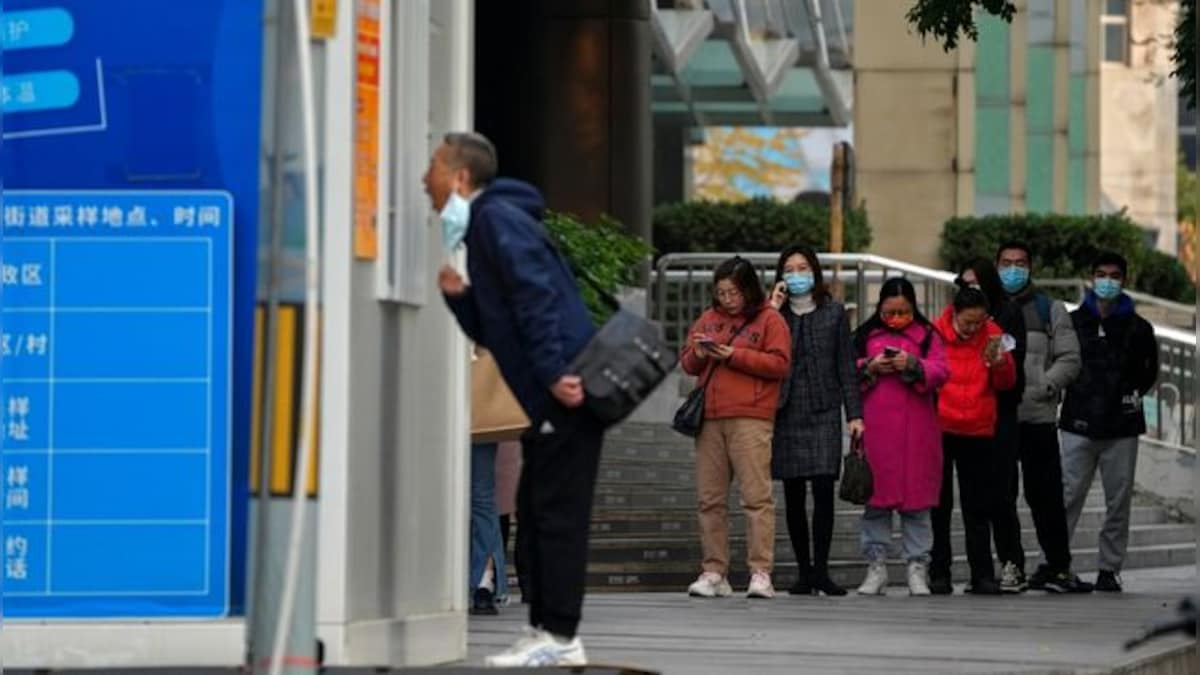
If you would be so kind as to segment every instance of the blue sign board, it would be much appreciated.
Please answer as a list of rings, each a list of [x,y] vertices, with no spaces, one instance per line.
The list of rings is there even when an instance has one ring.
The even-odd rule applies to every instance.
[[[0,0],[2,122],[0,216],[0,478],[3,613],[6,618],[136,618],[217,617],[242,611],[244,591],[246,511],[258,193],[263,5],[255,0]]]
[[[0,324],[0,350],[4,380],[0,392],[0,426],[3,436],[4,590],[8,616],[87,615],[157,616],[167,611],[220,615],[226,611],[228,553],[230,350],[232,271],[232,197],[223,192],[5,192],[3,204],[3,320]]]

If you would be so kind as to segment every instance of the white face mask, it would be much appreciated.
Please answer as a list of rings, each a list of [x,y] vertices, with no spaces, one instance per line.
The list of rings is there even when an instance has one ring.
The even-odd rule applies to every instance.
[[[451,252],[461,244],[466,233],[470,218],[470,202],[453,190],[449,196],[440,213],[440,218],[442,226],[443,246],[447,253]]]

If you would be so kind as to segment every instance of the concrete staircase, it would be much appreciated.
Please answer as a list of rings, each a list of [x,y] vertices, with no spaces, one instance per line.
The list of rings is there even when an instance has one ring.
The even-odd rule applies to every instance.
[[[692,440],[674,433],[667,424],[630,422],[608,432],[596,494],[587,582],[589,591],[659,591],[682,592],[698,573],[701,554],[697,529]],[[1127,569],[1194,564],[1196,555],[1193,525],[1170,521],[1165,510],[1143,499],[1135,499]],[[831,577],[842,586],[853,587],[860,583],[865,565],[859,553],[857,524],[862,508],[838,501],[830,566]],[[1096,570],[1098,529],[1104,519],[1103,499],[1097,482],[1076,533],[1073,556],[1076,572]],[[777,482],[776,587],[782,591],[795,582],[796,568],[787,533],[781,484]],[[735,489],[730,501],[732,582],[739,591],[746,586],[744,523]],[[1033,572],[1040,554],[1027,508],[1020,508],[1027,572]],[[966,581],[966,565],[961,520],[956,512],[954,519],[955,580]],[[903,579],[897,535],[891,575],[894,583]]]

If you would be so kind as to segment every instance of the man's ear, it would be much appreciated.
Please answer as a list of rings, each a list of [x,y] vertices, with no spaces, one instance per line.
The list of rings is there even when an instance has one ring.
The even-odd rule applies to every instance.
[[[460,167],[454,171],[455,184],[459,187],[459,192],[461,196],[465,197],[475,190],[469,170],[465,167]]]

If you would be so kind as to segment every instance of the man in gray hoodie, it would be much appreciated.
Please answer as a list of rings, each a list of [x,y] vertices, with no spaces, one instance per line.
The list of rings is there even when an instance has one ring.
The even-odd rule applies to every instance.
[[[997,252],[996,263],[1004,290],[1021,309],[1026,329],[1025,388],[1018,410],[1020,458],[1025,499],[1030,509],[1045,561],[1029,579],[1028,588],[1056,593],[1091,592],[1091,587],[1071,572],[1070,540],[1065,509],[1062,469],[1057,424],[1059,405],[1063,391],[1075,380],[1081,369],[1080,347],[1070,315],[1063,303],[1048,297],[1031,282],[1032,256],[1029,246],[1019,241],[1002,244]],[[1016,570],[1022,578],[1025,571]]]

